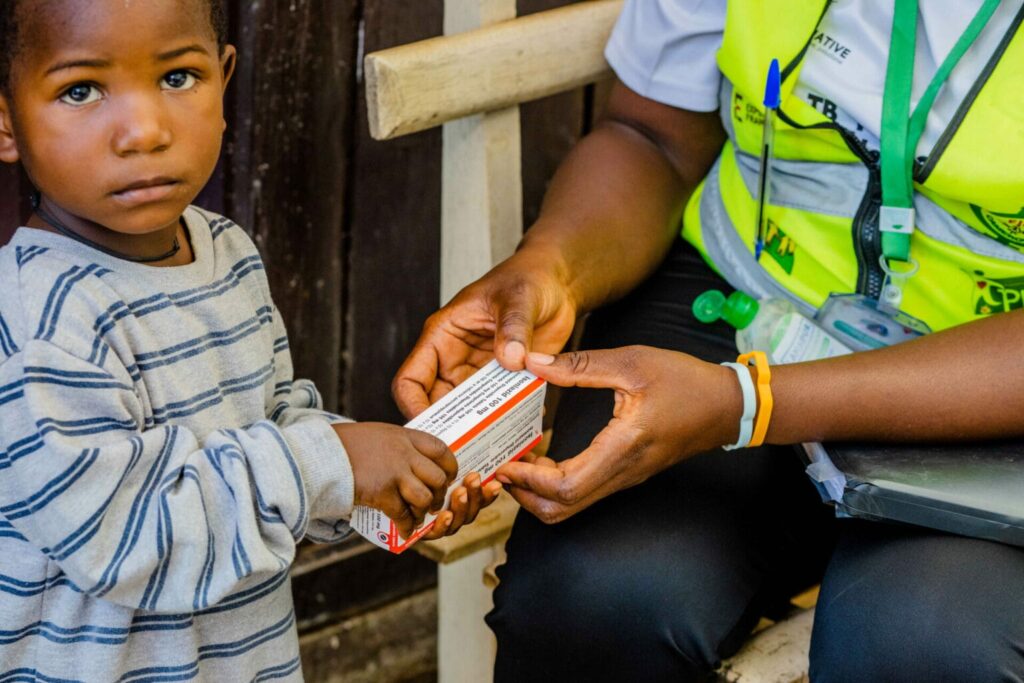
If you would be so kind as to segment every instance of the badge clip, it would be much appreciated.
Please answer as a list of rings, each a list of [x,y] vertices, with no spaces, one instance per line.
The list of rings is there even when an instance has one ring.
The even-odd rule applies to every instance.
[[[894,269],[884,255],[878,260],[885,275],[877,308],[890,315],[894,316],[899,313],[902,303],[904,289],[907,281],[916,274],[919,269],[919,262],[912,258],[905,262],[899,262],[907,267],[906,271]]]
[[[880,209],[879,220],[879,228],[882,233],[894,233],[910,235],[914,232],[915,226],[915,209],[883,205]]]

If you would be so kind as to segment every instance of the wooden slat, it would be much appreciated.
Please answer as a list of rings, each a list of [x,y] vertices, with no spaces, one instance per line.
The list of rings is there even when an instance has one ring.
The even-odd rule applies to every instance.
[[[366,57],[366,76],[371,134],[377,139],[387,139],[437,126],[449,121],[483,112],[492,111],[574,88],[604,78],[609,71],[602,52],[622,5],[622,0],[592,0],[509,21],[452,36],[440,37],[371,54]]]

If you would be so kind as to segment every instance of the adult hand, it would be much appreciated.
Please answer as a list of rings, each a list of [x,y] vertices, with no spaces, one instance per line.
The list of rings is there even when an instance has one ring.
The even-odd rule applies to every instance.
[[[508,370],[523,370],[526,353],[532,349],[550,354],[559,352],[569,339],[575,322],[577,307],[572,298],[569,286],[562,281],[552,261],[531,253],[520,251],[479,280],[465,288],[448,304],[429,318],[415,347],[397,373],[392,385],[393,395],[401,411],[410,418],[420,413],[495,357]]]
[[[655,474],[692,455],[733,442],[737,437],[742,405],[742,394],[734,370],[684,354],[648,347],[637,346],[618,349],[568,353],[554,357],[531,353],[527,360],[527,369],[555,385],[613,389],[615,393],[614,417],[583,452],[558,464],[546,457],[506,464],[498,470],[497,479],[510,487],[510,492],[521,505],[548,524],[562,521],[612,493],[639,484]]]

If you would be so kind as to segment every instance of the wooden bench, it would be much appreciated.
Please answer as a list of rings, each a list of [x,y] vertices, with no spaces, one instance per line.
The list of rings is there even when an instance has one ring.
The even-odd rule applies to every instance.
[[[602,52],[624,1],[620,0],[592,0],[516,19],[516,0],[445,0],[444,36],[369,54],[364,61],[370,129],[374,139],[385,140],[443,125],[441,260],[441,304],[447,302],[462,288],[512,253],[523,232],[519,104],[612,78]],[[421,553],[439,563],[439,679],[442,683],[491,680],[495,643],[481,619],[491,606],[490,593],[494,585],[493,567],[504,560],[504,546],[518,507],[506,494],[481,514],[477,522],[454,537],[415,546]],[[805,605],[791,618],[776,624],[764,624],[738,655],[722,665],[723,680],[751,683],[792,683],[805,677],[812,608]]]

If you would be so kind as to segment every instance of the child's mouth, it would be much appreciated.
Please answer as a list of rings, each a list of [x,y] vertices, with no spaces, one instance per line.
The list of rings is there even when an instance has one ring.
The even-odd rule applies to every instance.
[[[165,200],[176,191],[180,182],[174,179],[161,177],[138,181],[112,193],[113,197],[122,203],[130,205],[138,205]]]

